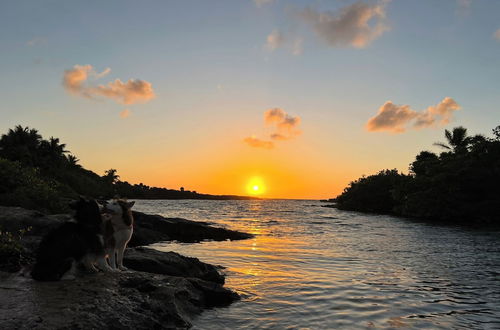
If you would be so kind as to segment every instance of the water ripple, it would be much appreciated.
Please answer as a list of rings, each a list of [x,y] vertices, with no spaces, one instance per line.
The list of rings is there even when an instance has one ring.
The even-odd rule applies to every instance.
[[[174,251],[225,267],[227,285],[241,294],[242,300],[228,307],[206,311],[194,321],[194,329],[347,329],[370,328],[485,329],[500,329],[500,231],[469,230],[456,226],[441,226],[422,223],[400,218],[342,211],[311,204],[311,201],[282,201],[137,201],[136,208],[145,212],[209,222],[228,228],[253,233],[255,237],[244,241],[206,242],[198,244],[167,243],[154,245],[156,249]]]

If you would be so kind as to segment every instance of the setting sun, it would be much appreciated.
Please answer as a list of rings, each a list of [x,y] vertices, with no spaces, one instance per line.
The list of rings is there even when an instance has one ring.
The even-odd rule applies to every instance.
[[[247,185],[247,192],[252,195],[260,195],[264,193],[265,191],[265,186],[263,180],[259,177],[254,177],[249,180],[249,181]]]

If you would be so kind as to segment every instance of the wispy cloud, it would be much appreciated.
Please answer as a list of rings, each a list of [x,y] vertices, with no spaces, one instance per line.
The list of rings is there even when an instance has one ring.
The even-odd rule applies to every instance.
[[[496,30],[493,35],[493,38],[497,40],[498,41],[500,41],[500,28]]]
[[[264,114],[264,120],[266,124],[274,125],[282,135],[286,134],[289,136],[296,136],[300,134],[300,132],[297,128],[301,122],[301,118],[297,116],[292,116],[286,113],[283,109],[277,108],[273,108],[268,110]]]
[[[155,95],[152,84],[146,81],[138,79],[131,79],[125,82],[118,79],[105,85],[94,85],[88,83],[89,77],[96,79],[102,78],[110,73],[111,69],[107,67],[102,73],[97,73],[91,65],[76,65],[71,69],[65,71],[63,77],[63,85],[67,91],[75,95],[90,98],[103,97],[112,99],[121,104],[131,104],[150,101]]]
[[[298,13],[300,18],[312,27],[317,36],[329,45],[333,47],[346,47],[363,48],[369,45],[373,41],[383,35],[389,28],[386,17],[386,4],[390,1],[386,0],[381,0],[374,4],[369,4],[362,1],[358,1],[335,12],[328,11],[324,12],[320,12],[310,8],[306,8]]]
[[[301,55],[303,51],[303,38],[298,37],[293,41],[292,48],[292,54],[295,55]]]
[[[258,7],[262,7],[264,5],[269,4],[275,1],[273,0],[253,0],[254,2],[257,6]]]
[[[400,133],[404,132],[408,129],[420,129],[430,127],[435,127],[448,124],[453,117],[453,113],[461,108],[456,101],[449,97],[445,97],[441,102],[434,106],[430,106],[421,112],[411,109],[409,105],[397,105],[389,101],[385,102],[379,109],[378,113],[367,122],[366,129],[371,132],[378,131],[383,131],[395,133]]]
[[[273,149],[274,147],[274,143],[271,141],[262,140],[253,136],[252,136],[245,138],[243,141],[248,145],[252,147],[259,148],[269,149]]]
[[[40,45],[46,45],[48,41],[47,38],[43,37],[36,37],[26,42],[26,45],[32,47]]]
[[[131,111],[128,109],[124,109],[124,110],[120,112],[120,118],[124,118],[123,119],[127,118],[131,115]]]
[[[266,43],[267,48],[273,51],[284,44],[285,42],[285,38],[283,34],[279,31],[278,30],[274,30],[267,36]]]
[[[464,16],[468,14],[472,3],[472,0],[457,0],[457,5],[456,14]]]
[[[301,55],[303,51],[303,38],[301,37],[285,36],[285,34],[279,30],[275,29],[267,36],[266,41],[266,48],[271,51],[274,51],[279,48],[288,48],[293,55]]]
[[[245,138],[244,142],[253,147],[257,147],[269,149],[274,148],[274,142],[271,140],[278,141],[284,141],[293,139],[302,133],[298,128],[301,122],[301,118],[297,116],[292,116],[286,113],[283,109],[277,108],[272,108],[264,112],[264,123],[272,128],[272,131],[269,135],[270,140],[265,140],[257,138],[253,136]]]

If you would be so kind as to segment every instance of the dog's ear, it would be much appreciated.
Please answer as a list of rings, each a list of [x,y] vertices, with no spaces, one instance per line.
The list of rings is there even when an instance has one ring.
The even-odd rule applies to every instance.
[[[134,201],[126,203],[128,209],[130,209],[134,206],[135,202],[136,201]]]

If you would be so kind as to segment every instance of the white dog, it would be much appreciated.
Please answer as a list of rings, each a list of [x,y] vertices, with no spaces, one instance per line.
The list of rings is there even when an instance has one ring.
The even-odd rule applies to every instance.
[[[123,257],[125,249],[133,234],[133,221],[134,221],[131,209],[135,203],[120,199],[118,199],[108,203],[104,207],[106,212],[111,213],[112,217],[106,222],[104,236],[104,243],[105,249],[108,259],[109,265],[114,269],[126,270],[127,268],[123,266]]]

